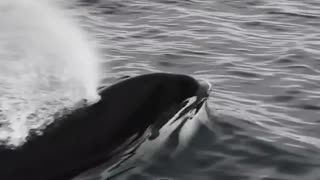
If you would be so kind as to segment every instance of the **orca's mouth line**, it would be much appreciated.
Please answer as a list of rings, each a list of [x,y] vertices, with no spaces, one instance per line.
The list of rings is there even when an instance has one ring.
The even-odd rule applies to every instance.
[[[199,83],[199,87],[196,93],[196,95],[187,99],[183,102],[181,103],[186,103],[175,115],[170,121],[170,124],[172,124],[177,120],[183,116],[190,111],[194,109],[197,111],[199,110],[199,107],[201,107],[203,103],[207,100],[210,93],[212,87],[211,83],[205,80],[200,79],[198,82]]]

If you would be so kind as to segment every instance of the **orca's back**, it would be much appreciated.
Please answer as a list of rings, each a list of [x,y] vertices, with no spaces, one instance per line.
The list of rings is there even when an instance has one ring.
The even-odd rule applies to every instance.
[[[101,99],[98,103],[77,110],[48,126],[41,136],[33,136],[22,146],[16,149],[9,149],[4,147],[0,147],[0,179],[9,180],[59,180],[70,179],[86,169],[91,168],[110,159],[113,150],[120,146],[126,140],[134,135],[142,135],[148,127],[154,123],[161,114],[173,106],[177,106],[189,97],[194,96],[199,88],[199,85],[196,80],[188,76],[160,73],[155,73],[122,80],[122,81],[100,91]]]

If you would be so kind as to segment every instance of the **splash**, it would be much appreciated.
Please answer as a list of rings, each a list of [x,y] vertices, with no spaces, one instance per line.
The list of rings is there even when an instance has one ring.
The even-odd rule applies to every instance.
[[[61,109],[72,108],[75,104],[83,99],[87,99],[91,103],[98,101],[99,97],[96,90],[99,82],[99,56],[90,40],[80,28],[72,17],[68,16],[67,12],[51,2],[46,1],[22,0],[1,0],[0,3],[0,142],[16,146],[22,144],[31,129],[41,129],[53,121],[55,116]]]

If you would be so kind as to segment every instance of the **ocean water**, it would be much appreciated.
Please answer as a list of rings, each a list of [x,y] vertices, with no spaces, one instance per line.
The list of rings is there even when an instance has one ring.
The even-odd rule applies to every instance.
[[[141,180],[145,179],[200,180],[279,180],[313,180],[320,179],[320,73],[320,2],[313,0],[302,1],[294,0],[269,1],[263,0],[138,0],[134,1],[122,0],[97,0],[95,1],[77,1],[69,7],[75,9],[85,28],[97,38],[110,70],[105,76],[106,83],[113,77],[127,75],[135,75],[154,72],[169,72],[185,74],[208,80],[213,86],[208,103],[210,115],[206,122],[195,134],[189,145],[178,154],[164,148],[151,162],[146,162],[144,166],[127,172],[113,179]]]
[[[101,56],[102,84],[110,84],[120,77],[127,75],[131,76],[155,72],[169,72],[185,74],[209,81],[213,86],[207,104],[207,116],[202,119],[202,123],[190,140],[189,145],[176,152],[174,139],[168,139],[168,143],[157,152],[151,160],[141,160],[136,167],[108,179],[151,180],[155,179],[182,180],[314,180],[320,179],[320,58],[320,2],[316,0],[297,1],[292,0],[267,1],[263,0],[161,0],[73,0],[71,1],[58,1],[77,22],[77,27],[91,36]],[[81,40],[59,48],[68,49],[75,54],[88,52],[88,58],[93,54],[90,46],[83,46],[90,40]],[[68,39],[73,33],[63,35],[67,43],[81,37]],[[80,100],[78,96],[66,98],[69,101]],[[71,74],[69,80],[60,82],[77,82]],[[88,85],[83,82],[75,84],[84,88]],[[54,24],[57,31],[61,30],[58,22]],[[53,73],[54,77],[61,77],[59,73]],[[0,56],[8,56],[1,51]],[[80,45],[81,50],[75,50]],[[63,57],[69,57],[67,52]],[[90,79],[94,77],[83,77]],[[78,71],[82,71],[81,66]]]

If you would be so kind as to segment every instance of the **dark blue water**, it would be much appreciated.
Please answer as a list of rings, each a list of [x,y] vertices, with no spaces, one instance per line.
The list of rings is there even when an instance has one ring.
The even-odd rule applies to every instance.
[[[308,0],[304,1],[292,0],[268,1],[264,0],[139,0],[134,1],[124,0],[76,1],[70,6],[81,20],[83,26],[98,40],[105,59],[105,83],[111,82],[116,78],[126,75],[136,75],[154,72],[169,72],[186,74],[209,81],[213,86],[208,103],[208,117],[204,119],[188,145],[178,152],[174,149],[175,138],[170,138],[165,146],[148,161],[140,160],[136,167],[110,179],[150,180],[155,179],[193,180],[242,180],[315,180],[320,179],[320,81],[320,2],[316,0]]]

